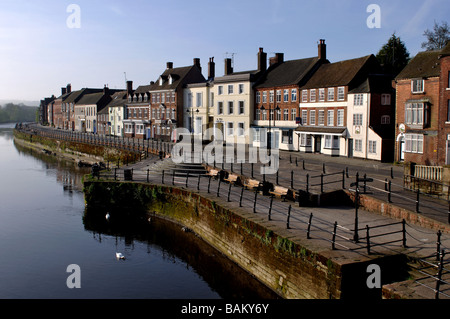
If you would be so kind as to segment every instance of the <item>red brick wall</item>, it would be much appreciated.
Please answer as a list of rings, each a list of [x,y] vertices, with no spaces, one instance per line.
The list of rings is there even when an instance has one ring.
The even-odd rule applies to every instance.
[[[450,100],[449,78],[450,66],[450,56],[446,57],[443,57],[440,62],[441,66],[440,89],[440,117],[439,130],[438,153],[439,161],[444,164],[446,163],[447,134],[450,134],[450,123],[447,122],[448,116],[448,100]]]
[[[439,77],[432,77],[434,78],[425,79],[425,92],[421,94],[415,94],[411,93],[411,79],[397,81],[396,88],[396,129],[395,136],[397,137],[400,133],[399,128],[399,124],[403,123],[406,127],[406,131],[421,133],[422,132],[429,135],[424,135],[423,154],[405,152],[404,162],[413,162],[417,164],[428,165],[438,165],[443,164],[438,161],[438,149],[437,136],[439,125]],[[429,99],[430,102],[429,125],[422,129],[416,129],[409,127],[405,122],[405,105],[407,100],[416,100],[424,98]],[[396,156],[396,160],[399,160],[399,143],[396,142],[395,152]]]

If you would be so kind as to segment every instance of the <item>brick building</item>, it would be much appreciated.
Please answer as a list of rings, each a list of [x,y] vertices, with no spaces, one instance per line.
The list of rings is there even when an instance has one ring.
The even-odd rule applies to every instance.
[[[124,108],[125,116],[123,123],[123,133],[125,137],[135,137],[141,139],[145,139],[150,137],[150,100],[150,85],[143,85],[134,90],[128,89],[128,100],[125,109]]]

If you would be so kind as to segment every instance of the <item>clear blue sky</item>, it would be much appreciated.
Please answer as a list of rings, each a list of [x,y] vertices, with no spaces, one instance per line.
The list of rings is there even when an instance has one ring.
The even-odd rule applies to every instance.
[[[191,65],[193,58],[200,57],[205,77],[209,57],[215,57],[217,77],[223,74],[223,61],[226,53],[234,53],[235,71],[255,70],[257,49],[262,46],[270,58],[275,52],[284,52],[286,60],[316,56],[318,39],[326,39],[328,59],[332,62],[376,53],[394,32],[404,41],[412,57],[421,50],[421,44],[424,40],[423,31],[433,27],[434,22],[450,21],[450,2],[446,0],[333,0],[311,1],[287,0],[237,0],[217,1],[213,0],[89,1],[80,0],[60,1],[34,1],[0,0],[0,99],[13,99],[36,100],[54,94],[58,96],[65,85],[70,82],[74,90],[84,87],[102,87],[106,83],[111,88],[125,88],[125,75],[136,87],[157,79],[164,70],[167,61],[174,62],[174,67]],[[372,3],[379,5],[381,12],[381,28],[368,28],[366,21],[371,13],[366,12],[367,6]],[[80,7],[80,28],[69,28],[66,22],[71,13],[66,11],[68,6],[73,3]]]

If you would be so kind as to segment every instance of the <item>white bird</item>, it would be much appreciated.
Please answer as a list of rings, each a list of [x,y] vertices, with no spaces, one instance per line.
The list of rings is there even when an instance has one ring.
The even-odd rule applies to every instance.
[[[105,216],[106,220],[109,220],[110,219],[110,215],[108,212]]]
[[[125,257],[122,253],[118,252],[116,252],[116,258],[119,259],[125,259]]]

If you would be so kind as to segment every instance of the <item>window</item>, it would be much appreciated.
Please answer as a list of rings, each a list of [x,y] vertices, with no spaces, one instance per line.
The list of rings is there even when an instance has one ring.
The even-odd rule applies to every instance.
[[[316,91],[315,89],[311,89],[310,92],[310,102],[315,102],[316,100]]]
[[[324,110],[319,110],[318,113],[318,125],[324,125],[324,112],[325,114]]]
[[[243,94],[244,92],[244,84],[239,84],[238,89],[239,94]]]
[[[245,109],[244,106],[244,101],[240,101],[238,102],[239,104],[239,109],[238,111],[240,115],[244,114]]]
[[[258,109],[256,109],[255,116],[255,120],[260,120],[260,110]]]
[[[312,140],[311,135],[310,135],[303,133],[300,136],[300,146],[305,146],[310,147],[312,144]]]
[[[165,103],[165,95],[166,97],[165,93],[162,93],[161,96],[161,103]]]
[[[296,109],[294,108],[292,109],[291,110],[291,121],[296,121]]]
[[[219,115],[223,114],[223,102],[218,102],[218,113]]]
[[[381,118],[381,124],[390,124],[390,116],[388,115],[382,115]]]
[[[171,102],[174,103],[175,101],[175,92],[172,92],[171,95]]]
[[[270,110],[269,113],[269,120],[274,120],[274,110]]]
[[[363,94],[355,94],[354,97],[354,105],[357,106],[362,106],[363,104]]]
[[[213,107],[214,105],[214,94],[212,91],[210,94],[210,105],[208,106]]]
[[[276,100],[277,102],[281,102],[281,90],[277,90],[276,93]]]
[[[381,105],[391,105],[391,95],[389,94],[382,94],[381,97]]]
[[[324,101],[325,99],[325,90],[326,89],[322,88],[320,89],[319,90],[319,101]]]
[[[405,152],[418,153],[423,153],[423,135],[419,134],[405,134]]]
[[[156,94],[152,94],[151,101],[152,99],[152,103],[156,103]],[[129,98],[129,103],[130,101],[130,99],[131,95]]]
[[[447,122],[450,122],[450,100],[448,100],[447,103]]]
[[[196,93],[196,106],[198,107],[202,107],[202,92],[198,92],[200,93]]]
[[[337,109],[337,126],[344,126],[344,111],[343,109],[339,109],[338,111]]]
[[[279,109],[277,110],[276,111],[276,119],[277,121],[281,120],[281,110]]]
[[[307,123],[308,111],[306,110],[302,110],[302,123],[303,125],[307,125]]]
[[[302,90],[302,102],[307,102],[308,100],[308,90]]]
[[[228,136],[232,136],[234,133],[234,123],[232,122],[228,122],[227,125],[227,134]]]
[[[291,130],[283,130],[282,133],[282,143],[287,144],[292,144],[292,137],[293,131]]]
[[[309,121],[310,125],[315,125],[316,119],[316,111],[314,110],[310,110],[310,114]]]
[[[171,118],[175,120],[176,120],[176,109],[174,108],[172,108],[172,117]]]
[[[262,113],[262,120],[267,120],[267,110],[263,110]]]
[[[338,91],[337,98],[338,101],[341,101],[345,99],[345,88],[343,87],[338,87]]]
[[[245,123],[242,122],[238,123],[238,130],[237,132],[238,136],[244,136],[245,131],[244,128],[244,124]]]
[[[338,136],[330,135],[325,135],[325,148],[334,149],[339,149],[339,138]]]
[[[359,113],[355,113],[354,115],[353,113],[353,125],[356,126],[361,126],[363,121],[363,114]]]
[[[328,110],[327,113],[327,126],[334,126],[334,110]]]
[[[229,101],[228,104],[228,114],[233,114],[234,112],[234,103],[233,101]]]
[[[368,149],[368,153],[371,154],[377,154],[377,145],[376,141],[373,141],[369,140]]]
[[[357,152],[362,152],[362,141],[361,139],[357,139],[353,142],[355,142],[354,145],[354,151]]]
[[[272,103],[274,102],[274,91],[272,90],[270,91],[269,92],[269,102]]]
[[[260,130],[257,128],[256,127],[253,131],[253,141],[255,142],[259,142],[260,140]]]
[[[424,103],[407,103],[405,109],[405,120],[406,124],[413,125],[423,125],[425,121],[424,120]]]
[[[223,93],[223,86],[218,86],[218,95],[222,95]]]
[[[411,89],[412,93],[423,93],[424,91],[424,80],[422,79],[415,79],[411,81]]]
[[[267,103],[267,93],[265,90],[263,93],[263,101],[261,102],[266,103]]]
[[[228,94],[233,94],[234,88],[234,86],[232,85],[228,85]]]
[[[258,105],[261,101],[261,95],[259,91],[257,92],[256,93],[256,102]]]
[[[328,88],[328,95],[327,100],[330,101],[334,101],[334,88]]]
[[[288,109],[284,109],[283,114],[283,119],[284,121],[288,121],[289,119],[289,111]]]
[[[289,90],[285,89],[283,92],[283,100],[284,102],[288,102],[289,100]]]
[[[292,89],[291,92],[291,100],[292,102],[296,102],[297,100],[297,89]]]

